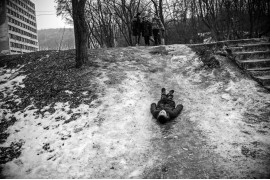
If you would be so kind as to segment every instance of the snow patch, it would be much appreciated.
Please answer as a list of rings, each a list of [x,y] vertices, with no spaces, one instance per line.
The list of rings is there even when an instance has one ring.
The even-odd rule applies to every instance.
[[[69,94],[73,94],[73,92],[68,90],[65,90],[65,93]]]
[[[148,127],[151,122],[151,115],[149,112],[149,107],[151,100],[148,96],[148,92],[147,87],[138,84],[142,84],[143,75],[139,73],[129,72],[127,79],[122,82],[118,89],[112,88],[107,88],[104,96],[98,100],[103,102],[101,106],[92,109],[89,105],[82,104],[77,108],[70,108],[70,103],[56,103],[54,107],[55,113],[49,113],[50,106],[45,107],[40,111],[44,112],[44,116],[35,114],[38,109],[34,109],[15,113],[14,115],[17,119],[16,123],[7,130],[10,134],[7,140],[2,146],[9,146],[11,142],[15,142],[21,140],[25,141],[20,157],[4,165],[4,175],[11,178],[78,178],[93,177],[91,178],[114,177],[126,177],[138,166],[146,161],[145,157],[149,154],[148,150],[149,136],[150,138]],[[142,172],[141,170],[134,174],[139,177]]]
[[[2,97],[3,98],[10,97],[13,102],[19,103],[22,101],[16,96],[18,95],[14,95],[15,90],[18,88],[24,88],[25,86],[23,83],[23,81],[26,77],[26,75],[18,75],[21,73],[20,69],[24,66],[20,66],[16,69],[10,69],[0,68],[0,78],[1,82],[0,86],[0,90]],[[5,102],[0,102],[0,106],[1,105]]]

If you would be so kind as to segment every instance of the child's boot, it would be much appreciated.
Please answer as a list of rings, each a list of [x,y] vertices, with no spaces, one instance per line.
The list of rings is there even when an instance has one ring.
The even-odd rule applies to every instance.
[[[168,94],[167,95],[168,99],[172,100],[173,98],[173,96],[174,90],[170,90]]]
[[[166,90],[167,89],[163,88],[161,90],[161,99],[166,99],[167,98],[166,94]]]
[[[161,94],[164,95],[165,94],[166,96],[166,89],[164,88],[161,89]]]

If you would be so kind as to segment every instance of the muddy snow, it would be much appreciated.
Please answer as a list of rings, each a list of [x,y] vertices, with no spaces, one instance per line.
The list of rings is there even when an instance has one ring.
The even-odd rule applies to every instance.
[[[98,74],[94,79],[94,83],[99,84],[96,88],[98,98],[88,104],[82,104],[76,108],[71,108],[71,104],[59,102],[54,105],[55,112],[49,112],[49,105],[37,110],[32,104],[23,110],[15,112],[5,109],[0,109],[1,122],[12,116],[16,118],[16,122],[6,130],[9,135],[4,143],[0,144],[2,148],[9,147],[15,143],[21,142],[20,155],[10,161],[1,164],[2,177],[9,178],[270,178],[270,111],[270,94],[254,81],[245,75],[228,59],[220,57],[221,63],[221,68],[215,69],[204,68],[197,55],[188,47],[184,45],[172,45],[164,47],[132,47],[102,50],[104,52],[92,60],[99,65]],[[164,125],[157,123],[150,113],[150,104],[159,100],[162,87],[175,90],[174,100],[184,106],[182,113],[174,120]],[[27,75],[17,75],[21,68],[14,69],[0,68],[2,99],[8,95],[12,97],[12,93],[18,88],[24,88],[24,80]],[[19,97],[14,96],[12,101],[20,101]],[[64,91],[71,96],[73,91]],[[88,92],[84,91],[82,95],[87,96]]]

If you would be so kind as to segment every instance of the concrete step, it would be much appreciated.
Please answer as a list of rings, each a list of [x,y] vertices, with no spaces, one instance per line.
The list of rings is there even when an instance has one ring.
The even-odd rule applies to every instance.
[[[267,43],[267,40],[262,38],[254,38],[250,39],[246,39],[232,40],[224,41],[220,41],[221,43],[225,43],[230,46],[235,45],[239,46],[247,44],[255,44],[264,42]]]
[[[266,71],[270,70],[270,67],[262,67],[260,68],[256,67],[254,68],[250,68],[246,70],[251,71]]]
[[[270,86],[270,75],[265,75],[267,76],[254,76],[255,80],[256,79],[265,86]]]
[[[267,89],[270,90],[270,86],[263,86]]]
[[[192,47],[196,48],[197,47],[204,47],[213,48],[217,46],[221,47],[225,45],[228,46],[239,46],[247,44],[251,44],[264,43],[269,43],[268,40],[267,40],[263,38],[254,38],[250,39],[246,39],[232,40],[219,41],[210,43],[191,44],[188,44],[188,46],[192,48]]]
[[[241,67],[247,70],[249,69],[268,68],[270,67],[270,59],[253,59],[249,60],[240,60],[242,61],[236,60],[236,63]]]
[[[241,60],[256,59],[263,59],[270,58],[270,51],[253,51],[249,52],[239,52],[233,53],[235,56],[236,60],[240,60],[241,62]]]
[[[270,75],[270,70],[264,71],[250,71],[248,70],[249,73],[253,76],[263,76]]]
[[[238,46],[234,46],[229,48],[234,52],[238,52],[251,51],[270,51],[270,43],[260,43],[258,44],[249,44]]]
[[[270,67],[257,67],[253,68],[248,68],[247,71],[248,71],[254,76],[263,76],[270,75]]]

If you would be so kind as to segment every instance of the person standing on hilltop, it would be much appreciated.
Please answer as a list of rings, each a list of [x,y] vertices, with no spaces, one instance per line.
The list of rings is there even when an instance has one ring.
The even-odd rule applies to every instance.
[[[156,45],[160,45],[161,43],[161,36],[165,29],[163,23],[162,24],[160,17],[159,19],[158,15],[156,15],[153,17],[152,24],[153,33],[155,44]]]
[[[144,37],[145,43],[146,46],[150,46],[150,36],[152,36],[152,23],[150,21],[149,17],[146,17],[146,16],[142,18],[142,36]]]
[[[141,29],[142,26],[141,23],[141,13],[137,13],[132,20],[131,25],[132,33],[135,38],[136,45],[137,47],[140,43]]]

